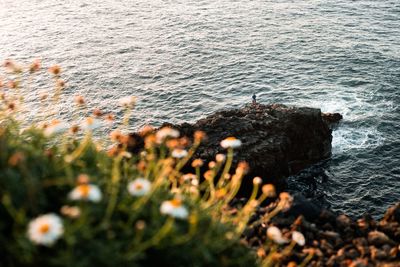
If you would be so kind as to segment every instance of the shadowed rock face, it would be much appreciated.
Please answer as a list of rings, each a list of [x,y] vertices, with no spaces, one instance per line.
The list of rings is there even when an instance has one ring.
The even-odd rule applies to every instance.
[[[258,104],[245,106],[244,108],[220,111],[213,114],[192,124],[185,123],[180,125],[164,124],[178,129],[183,136],[193,136],[194,131],[199,130],[205,131],[208,138],[199,148],[195,156],[207,161],[213,160],[217,153],[223,153],[224,149],[219,146],[220,141],[229,136],[234,136],[242,141],[242,147],[236,150],[235,163],[243,160],[248,162],[250,166],[249,180],[256,175],[263,178],[264,182],[273,183],[281,187],[284,183],[283,177],[293,174],[310,165],[327,158],[331,156],[331,146],[332,136],[328,121],[324,120],[319,109],[300,107],[290,107],[283,105],[264,105]]]

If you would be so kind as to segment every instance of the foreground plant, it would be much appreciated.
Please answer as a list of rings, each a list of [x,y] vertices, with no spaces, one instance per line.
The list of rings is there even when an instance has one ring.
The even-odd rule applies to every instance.
[[[156,131],[150,127],[143,128],[139,133],[145,141],[143,149],[136,154],[129,152],[128,147],[135,141],[125,130],[136,99],[129,97],[121,98],[120,103],[125,115],[120,126],[109,127],[114,121],[114,114],[105,114],[97,109],[90,116],[82,96],[76,97],[75,120],[68,123],[50,118],[55,111],[41,113],[31,123],[21,118],[24,113],[23,86],[24,82],[23,67],[7,60],[5,66],[12,76],[8,88],[4,86],[0,104],[0,223],[0,244],[1,262],[8,266],[154,266],[161,263],[165,266],[254,266],[259,263],[268,266],[276,250],[267,249],[270,253],[257,260],[255,250],[241,243],[241,238],[256,207],[266,199],[275,196],[273,185],[262,185],[262,179],[256,176],[252,195],[239,211],[232,212],[231,202],[235,197],[248,170],[248,164],[244,162],[238,164],[232,173],[233,151],[241,145],[241,141],[231,136],[221,142],[221,146],[227,150],[227,154],[217,154],[215,161],[208,163],[209,169],[203,174],[200,169],[204,163],[199,159],[193,159],[194,153],[205,137],[205,132],[196,132],[192,138],[180,137],[180,132],[167,126]],[[48,69],[55,81],[54,97],[39,99],[45,107],[54,104],[61,98],[65,84],[61,78],[62,71],[57,65]],[[263,219],[267,220],[289,205],[289,196],[282,194],[275,210]],[[28,82],[32,75],[40,71],[40,62],[36,61],[29,67]],[[97,138],[95,131],[100,128],[111,131],[109,138]],[[195,173],[183,173],[184,166],[193,166]],[[293,238],[298,244],[302,242],[300,234],[293,232]],[[294,246],[290,243],[287,252]]]

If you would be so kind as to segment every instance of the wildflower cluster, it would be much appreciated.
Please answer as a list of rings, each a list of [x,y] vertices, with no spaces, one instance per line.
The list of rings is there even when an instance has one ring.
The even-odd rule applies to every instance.
[[[37,266],[41,265],[88,266],[98,263],[103,266],[154,266],[161,262],[165,266],[254,266],[258,263],[269,264],[276,249],[273,245],[266,247],[267,255],[258,260],[253,250],[239,241],[256,207],[268,198],[276,196],[273,185],[263,185],[260,176],[253,179],[253,193],[240,210],[233,212],[230,204],[235,197],[249,168],[245,161],[233,166],[233,150],[241,146],[241,141],[231,136],[220,142],[226,153],[216,155],[215,160],[207,163],[193,157],[197,148],[206,137],[204,132],[198,131],[191,138],[181,136],[179,131],[168,126],[157,130],[149,126],[143,127],[138,133],[144,141],[143,149],[136,154],[128,149],[135,141],[134,136],[126,132],[129,115],[136,102],[136,98],[126,96],[118,102],[125,115],[121,125],[114,125],[115,116],[97,109],[83,119],[78,115],[68,122],[61,121],[48,114],[40,114],[38,118],[28,122],[22,119],[18,107],[24,107],[22,80],[26,68],[30,76],[42,70],[40,61],[35,61],[27,68],[7,60],[3,66],[12,76],[6,88],[1,81],[0,118],[0,229],[0,243],[2,262],[6,265]],[[55,89],[46,95],[53,95],[48,106],[60,100],[66,85],[62,78],[62,70],[58,65],[48,69],[55,82]],[[265,217],[266,221],[280,211],[288,208],[292,198],[287,194],[281,194],[279,202],[271,213]],[[268,232],[268,237],[279,245],[288,243],[287,238],[279,234],[279,230],[271,228]],[[87,112],[86,101],[82,96],[76,96],[76,114],[81,115],[83,109]],[[293,240],[287,247],[288,252],[295,244],[305,243],[301,233],[292,232]],[[97,138],[93,132],[98,129],[110,132],[108,138]],[[193,166],[193,173],[185,171],[187,166]],[[205,173],[201,169],[206,163],[209,169]],[[48,97],[41,97],[42,102]]]
[[[121,125],[116,125],[115,116],[96,109],[91,114],[83,96],[75,96],[75,112],[70,121],[63,121],[54,116],[60,111],[54,109],[63,96],[63,90],[67,85],[62,79],[62,70],[58,65],[47,68],[54,83],[54,89],[39,95],[38,101],[45,107],[31,121],[24,118],[27,108],[23,95],[33,77],[44,69],[38,59],[26,67],[9,60],[3,63],[8,76],[1,76],[0,123],[0,229],[0,253],[5,266],[37,266],[41,265],[80,266],[91,266],[96,263],[102,266],[153,266],[160,262],[167,266],[188,266],[194,264],[198,266],[219,265],[235,266],[256,264],[255,253],[239,242],[240,233],[235,231],[236,225],[229,223],[223,223],[212,217],[210,212],[219,213],[210,198],[209,182],[202,184],[200,175],[180,172],[189,163],[195,151],[204,137],[204,133],[197,132],[191,141],[172,128],[164,128],[157,131],[150,127],[144,127],[139,133],[145,140],[144,150],[134,154],[127,149],[134,140],[126,131],[129,115],[136,101],[134,97],[123,97],[118,104],[125,115]],[[98,138],[97,129],[110,132],[109,138]],[[226,238],[227,232],[235,233],[234,238]],[[203,200],[201,191],[209,191]]]

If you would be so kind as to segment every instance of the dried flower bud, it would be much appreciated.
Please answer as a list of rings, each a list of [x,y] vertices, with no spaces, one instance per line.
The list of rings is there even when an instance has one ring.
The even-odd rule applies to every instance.
[[[9,104],[8,102],[7,109],[11,111],[15,111],[16,109],[16,104],[14,102],[10,102]]]
[[[243,161],[241,161],[241,163],[240,161],[236,170],[236,172],[238,175],[242,175],[247,174],[247,173],[249,170],[249,166],[247,162]]]
[[[32,63],[29,68],[30,73],[32,73],[36,72],[40,69],[41,65],[41,63],[39,59],[35,59]]]
[[[7,58],[4,62],[4,67],[7,69],[12,69],[10,70],[14,69],[15,65],[15,64],[12,60],[8,59]]]
[[[11,166],[16,166],[20,164],[24,159],[25,157],[23,153],[21,152],[16,152],[9,158],[8,163]]]
[[[206,180],[210,180],[213,179],[214,175],[214,172],[210,170],[209,170],[204,173],[204,177]]]
[[[189,138],[185,137],[183,137],[179,139],[179,142],[180,146],[185,147],[190,145],[190,141]]]
[[[122,136],[122,132],[121,131],[117,129],[117,130],[112,131],[109,136],[111,140],[111,141],[116,142],[120,142]]]
[[[173,149],[177,148],[180,145],[178,140],[176,139],[171,139],[167,141],[166,144],[167,147],[172,150]]]
[[[61,73],[61,68],[57,65],[55,65],[51,67],[47,70],[50,72],[50,73],[57,76],[58,75]]]
[[[109,114],[106,114],[104,118],[107,123],[113,123],[115,119],[115,115],[111,113],[107,113]]]
[[[217,154],[216,157],[216,161],[219,163],[221,163],[225,161],[226,157],[224,154]]]
[[[212,169],[216,167],[216,162],[214,161],[210,161],[208,164],[209,169]]]
[[[61,79],[57,79],[56,84],[59,88],[64,88],[65,86],[65,81]]]
[[[293,197],[289,194],[286,192],[282,192],[281,194],[280,192],[279,198],[280,200],[278,204],[282,209],[284,211],[288,210],[291,206],[293,201]]]
[[[85,100],[84,100],[83,96],[79,95],[77,96],[75,96],[75,103],[79,105],[83,105],[85,104]]]
[[[195,167],[194,168],[203,166],[203,161],[200,159],[196,159],[194,160],[193,160],[191,165],[193,166],[191,167]]]
[[[99,108],[97,108],[93,111],[93,115],[96,117],[100,117],[104,114],[103,113]]]
[[[80,129],[78,125],[74,125],[70,128],[70,132],[73,134],[76,134],[79,130]]]
[[[19,84],[19,83],[20,82],[11,80],[7,82],[7,87],[11,89],[15,89],[18,88]]]
[[[135,225],[136,229],[140,231],[144,230],[146,227],[146,222],[142,220],[138,220]]]
[[[203,141],[206,137],[206,135],[204,131],[195,131],[194,136],[194,138],[195,142],[199,142]]]
[[[142,172],[145,172],[146,170],[147,165],[145,161],[141,160],[137,165],[137,169]]]
[[[156,136],[154,134],[150,134],[145,137],[145,148],[148,149],[153,148],[156,144]]]
[[[11,60],[7,59],[6,61],[5,59],[4,66],[7,72],[16,73],[21,73],[22,71],[22,67],[18,66],[16,63]]]
[[[142,136],[146,136],[151,133],[154,132],[154,128],[153,127],[149,125],[147,125],[143,126],[139,131],[139,134]]]
[[[259,247],[257,250],[257,256],[261,258],[265,258],[266,257],[266,253],[264,248],[263,247]]]
[[[263,194],[267,196],[268,197],[275,197],[276,195],[276,193],[275,188],[273,184],[267,184],[263,186],[262,189]]]

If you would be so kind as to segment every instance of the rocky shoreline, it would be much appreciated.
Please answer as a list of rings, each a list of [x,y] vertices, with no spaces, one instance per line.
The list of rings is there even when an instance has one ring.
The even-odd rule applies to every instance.
[[[224,151],[218,144],[221,140],[229,136],[233,136],[241,140],[243,144],[235,153],[235,164],[243,160],[249,163],[250,171],[244,181],[242,188],[242,196],[245,196],[251,186],[252,178],[256,176],[262,177],[264,183],[273,183],[279,191],[286,189],[286,177],[295,174],[304,169],[330,157],[331,153],[332,128],[337,126],[342,117],[339,113],[325,114],[318,109],[302,107],[290,107],[279,104],[268,105],[256,104],[237,109],[219,111],[193,124],[186,123],[179,125],[163,124],[179,130],[182,136],[192,136],[197,129],[206,132],[208,138],[198,149],[194,156],[208,162],[214,160],[215,155]],[[256,248],[262,246],[265,242],[267,228],[272,225],[277,226],[285,232],[295,229],[304,233],[307,241],[304,248],[296,247],[294,252],[289,256],[281,255],[279,262],[287,264],[292,260],[303,258],[311,251],[315,254],[313,259],[309,262],[309,266],[386,266],[391,267],[400,266],[400,203],[389,209],[380,221],[376,221],[370,216],[366,215],[358,220],[354,220],[345,215],[336,214],[305,198],[298,193],[294,195],[293,205],[288,211],[282,212],[267,222],[263,222],[262,217],[275,207],[262,205],[258,207],[243,238],[249,245]],[[136,151],[142,149],[143,143],[139,134],[132,134],[134,141],[130,151]],[[242,200],[237,198],[232,207],[240,207]],[[191,166],[186,166],[188,172]]]
[[[299,195],[295,195],[293,205],[288,211],[278,214],[265,224],[262,218],[274,208],[273,206],[263,207],[258,207],[256,214],[252,217],[252,221],[244,236],[245,242],[256,249],[266,243],[266,231],[269,226],[276,226],[289,235],[291,230],[297,230],[304,234],[306,241],[305,247],[295,247],[293,252],[289,255],[277,254],[280,263],[286,266],[292,261],[299,262],[299,259],[304,259],[310,252],[314,255],[308,266],[336,266],[369,267],[375,266],[386,267],[395,267],[400,266],[400,203],[388,209],[383,218],[377,222],[371,216],[365,215],[361,218],[354,220],[343,214],[338,215],[328,210],[320,208]]]

